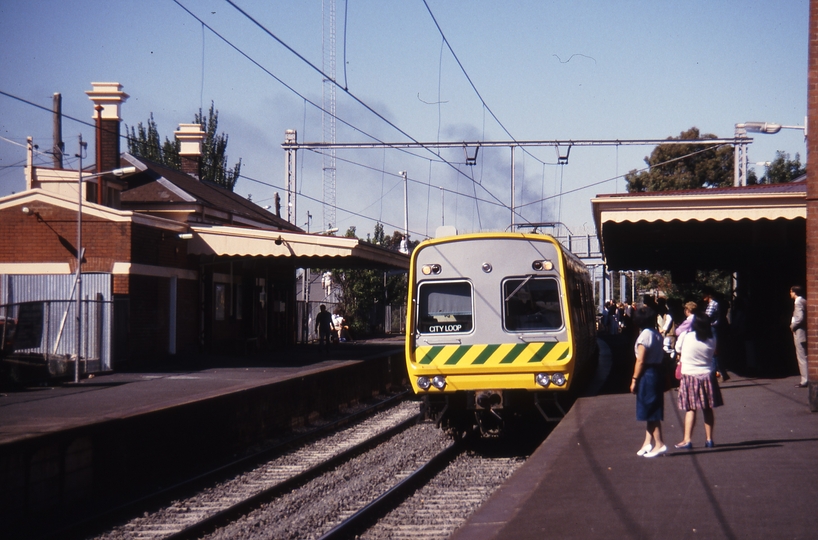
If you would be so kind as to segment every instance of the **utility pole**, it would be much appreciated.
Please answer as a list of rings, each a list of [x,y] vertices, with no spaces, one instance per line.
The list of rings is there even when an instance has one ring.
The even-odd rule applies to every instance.
[[[61,103],[61,93],[53,93],[53,145],[52,154],[54,166],[55,169],[63,169],[63,160],[64,144],[62,140],[62,126]]]
[[[82,305],[81,301],[82,295],[82,272],[81,267],[84,251],[82,247],[82,212],[83,190],[83,150],[87,147],[87,143],[84,144],[81,133],[79,136],[79,151],[77,155],[79,159],[78,190],[77,233],[76,258],[76,324],[76,358],[74,366],[74,382],[79,383],[79,370],[81,354],[82,336]]]

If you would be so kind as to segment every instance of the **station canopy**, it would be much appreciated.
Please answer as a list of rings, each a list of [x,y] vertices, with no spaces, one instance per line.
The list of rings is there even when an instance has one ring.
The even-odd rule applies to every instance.
[[[252,229],[226,226],[192,226],[191,231],[193,238],[189,240],[188,253],[196,255],[211,255],[233,257],[259,257],[285,259],[296,267],[308,268],[357,268],[409,270],[409,255],[391,250],[354,238],[339,237],[295,232]]]
[[[598,195],[592,202],[595,224],[605,262],[610,270],[669,270],[690,275],[696,270],[737,270],[783,260],[804,260],[806,247],[806,181],[796,181],[791,183],[691,190]]]

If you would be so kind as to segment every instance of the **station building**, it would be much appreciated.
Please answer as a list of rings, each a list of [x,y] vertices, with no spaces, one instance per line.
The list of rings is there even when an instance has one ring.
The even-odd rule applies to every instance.
[[[295,274],[297,268],[359,268],[408,269],[408,256],[355,239],[308,234],[277,215],[220,186],[200,180],[202,142],[205,134],[197,124],[181,124],[175,135],[181,143],[182,170],[175,170],[120,151],[121,106],[129,97],[118,83],[94,83],[87,93],[94,106],[96,163],[82,171],[33,165],[34,141],[29,141],[25,191],[0,198],[0,305],[27,307],[28,332],[18,335],[17,353],[40,358],[55,375],[68,368],[80,342],[81,370],[87,372],[145,368],[158,365],[172,357],[206,352],[242,353],[295,344],[299,322]],[[81,320],[76,321],[76,290],[81,290]],[[81,284],[76,284],[78,251],[82,259]],[[129,174],[117,178],[111,171]]]

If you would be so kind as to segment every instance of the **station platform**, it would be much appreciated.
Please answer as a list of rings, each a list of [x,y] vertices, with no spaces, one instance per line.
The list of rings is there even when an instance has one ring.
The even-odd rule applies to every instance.
[[[808,388],[795,388],[799,378],[762,379],[742,378],[734,375],[721,386],[725,404],[715,410],[714,448],[705,448],[704,424],[700,412],[694,429],[693,450],[674,450],[673,445],[683,439],[683,414],[676,406],[677,391],[666,391],[663,436],[669,449],[667,455],[648,459],[636,455],[645,437],[645,423],[635,421],[635,398],[631,393],[580,398],[530,459],[451,537],[456,540],[633,538],[648,539],[733,539],[774,538],[805,539],[818,537],[818,512],[814,509],[818,494],[818,415],[809,411]]]
[[[206,356],[195,359],[196,367],[185,367],[185,362],[152,372],[102,374],[72,382],[0,392],[0,527],[4,538],[45,538],[66,525],[70,525],[233,460],[247,452],[344,409],[405,388],[403,337],[386,339],[333,345],[325,352],[317,345],[297,346],[262,355],[227,357]]]
[[[211,367],[187,369],[179,366],[151,372],[101,374],[75,383],[28,387],[17,391],[0,392],[0,446],[18,441],[114,420],[121,420],[152,412],[305,377],[329,370],[336,369],[373,357],[381,357],[390,353],[402,355],[404,337],[399,337],[334,345],[325,353],[316,345],[294,346],[274,355],[230,357],[209,357],[206,362]]]

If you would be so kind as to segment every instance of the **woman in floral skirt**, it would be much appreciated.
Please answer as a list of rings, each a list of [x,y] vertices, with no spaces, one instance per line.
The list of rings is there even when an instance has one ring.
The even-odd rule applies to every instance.
[[[714,447],[713,437],[714,423],[714,408],[724,404],[718,383],[713,357],[716,344],[709,318],[706,314],[695,314],[691,330],[678,338],[682,341],[680,357],[682,377],[678,394],[678,405],[680,410],[685,411],[684,439],[674,446],[678,449],[692,449],[692,434],[696,419],[696,411],[701,409],[704,417],[706,441],[705,446],[709,448]]]

